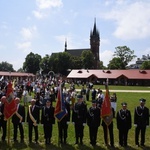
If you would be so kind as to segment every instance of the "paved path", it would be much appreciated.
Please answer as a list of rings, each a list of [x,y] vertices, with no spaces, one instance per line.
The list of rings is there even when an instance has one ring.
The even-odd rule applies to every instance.
[[[109,90],[109,92],[124,92],[137,93],[150,93],[150,90]],[[76,89],[76,91],[80,91],[82,89]],[[103,89],[101,90],[105,92],[105,89]]]

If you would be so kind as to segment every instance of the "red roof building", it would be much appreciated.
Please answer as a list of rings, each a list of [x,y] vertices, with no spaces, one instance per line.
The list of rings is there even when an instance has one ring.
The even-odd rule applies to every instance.
[[[79,70],[72,70],[67,77],[67,79],[71,79],[75,81],[80,80],[84,81],[85,82],[96,82],[102,84],[107,81],[105,80],[108,79],[109,79],[109,84],[129,85],[150,85],[150,70],[136,70],[138,69],[132,70],[89,70],[81,69]]]

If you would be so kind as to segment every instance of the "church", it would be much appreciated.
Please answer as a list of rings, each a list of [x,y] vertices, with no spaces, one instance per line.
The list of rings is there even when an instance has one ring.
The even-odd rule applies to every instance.
[[[67,41],[65,41],[65,49],[64,51],[69,53],[73,56],[75,56],[80,57],[83,51],[89,51],[89,50],[93,53],[94,59],[95,60],[94,63],[93,69],[98,69],[98,65],[100,61],[100,51],[99,53],[100,49],[99,51],[100,43],[100,37],[99,32],[96,26],[96,18],[95,20],[93,30],[91,30],[90,35],[90,48],[82,49],[67,49]]]

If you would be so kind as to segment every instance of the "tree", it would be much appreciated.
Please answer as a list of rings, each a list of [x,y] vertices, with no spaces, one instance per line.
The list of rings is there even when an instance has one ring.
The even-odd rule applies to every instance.
[[[41,56],[37,54],[35,54],[31,52],[31,53],[26,56],[25,61],[23,64],[23,70],[24,68],[25,72],[27,72],[31,73],[36,74],[36,72],[40,70],[40,65],[39,65],[41,60]]]
[[[141,66],[140,69],[144,69],[142,70],[146,69],[150,69],[150,61],[144,61]]]
[[[44,71],[41,71],[45,74],[47,74],[50,70],[51,67],[50,62],[50,57],[47,53],[47,55],[44,55],[46,56],[42,58],[40,64],[40,68]]]
[[[88,69],[86,68],[91,69],[92,69],[94,64],[94,56],[92,52],[90,51],[85,51],[87,50],[83,51],[81,55],[82,65],[84,69]]]
[[[51,70],[55,72],[55,73],[59,73],[63,75],[66,75],[67,74],[67,70],[71,68],[72,62],[71,55],[69,53],[65,52],[61,52],[59,53],[54,54],[50,57],[50,61],[49,61],[51,68]]]
[[[122,58],[117,57],[119,58],[115,57],[113,59],[109,61],[108,68],[111,69],[124,69],[124,65],[121,59]]]
[[[129,47],[125,46],[119,46],[115,48],[117,50],[114,52],[114,56],[117,56],[115,57],[120,58],[123,64],[122,63],[122,68],[119,69],[125,69],[128,64],[132,59],[136,57],[136,55],[134,55],[134,50],[131,50]]]
[[[13,65],[8,63],[9,62],[4,62],[0,63],[0,71],[5,71],[12,72],[16,71],[13,69]]]

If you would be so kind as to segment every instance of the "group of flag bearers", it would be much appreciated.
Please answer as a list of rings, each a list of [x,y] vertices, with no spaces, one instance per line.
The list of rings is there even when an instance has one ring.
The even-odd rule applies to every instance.
[[[57,119],[58,124],[59,142],[66,144],[68,135],[68,125],[71,120],[74,125],[75,133],[75,144],[83,144],[84,130],[84,126],[87,124],[89,128],[90,145],[96,146],[98,129],[101,123],[101,117],[102,119],[102,125],[104,133],[104,141],[107,146],[110,144],[111,147],[114,147],[113,119],[115,115],[114,109],[111,106],[108,87],[106,84],[106,92],[105,97],[101,106],[102,107],[97,107],[97,101],[92,99],[92,106],[88,108],[85,102],[82,95],[77,95],[77,102],[70,107],[70,104],[66,101],[65,96],[63,93],[60,85],[58,93],[58,98],[56,103],[56,107],[53,107],[51,101],[47,100],[45,105],[42,109],[41,118],[40,117],[40,109],[36,104],[35,106],[36,100],[32,99],[27,111],[28,135],[29,143],[32,143],[33,128],[35,133],[35,142],[38,143],[39,136],[38,129],[38,124],[40,123],[40,119],[43,126],[45,142],[45,144],[50,144],[52,135],[53,128],[53,124],[55,124],[55,119]],[[20,133],[20,138],[21,142],[24,142],[24,137],[23,122],[25,122],[25,108],[20,103],[20,99],[18,98],[13,99],[12,90],[12,86],[10,82],[8,85],[6,97],[2,97],[1,101],[4,101],[2,107],[0,107],[0,126],[3,119],[3,126],[2,124],[3,132],[2,140],[5,140],[6,136],[7,120],[12,117],[12,121],[14,130],[14,134],[13,135],[14,141],[17,141],[17,130],[19,127]],[[134,123],[136,127],[135,130],[135,144],[138,146],[144,146],[145,142],[145,138],[146,126],[149,126],[149,109],[143,105],[145,105],[145,99],[140,99],[140,106],[135,108],[134,117]],[[116,118],[117,124],[117,128],[119,132],[119,142],[120,146],[127,146],[128,132],[130,128],[131,130],[132,125],[131,116],[130,110],[127,109],[127,103],[124,102],[121,109],[117,112]],[[141,140],[139,143],[139,135],[141,131]],[[108,134],[110,139],[108,144]],[[1,114],[4,113],[4,115]],[[72,118],[72,120],[69,119]]]

